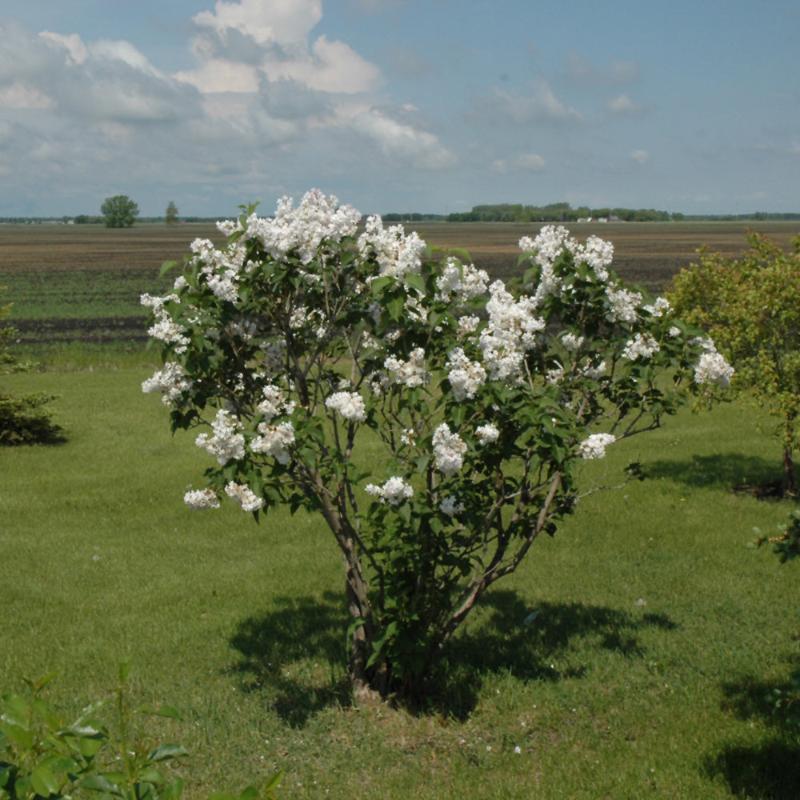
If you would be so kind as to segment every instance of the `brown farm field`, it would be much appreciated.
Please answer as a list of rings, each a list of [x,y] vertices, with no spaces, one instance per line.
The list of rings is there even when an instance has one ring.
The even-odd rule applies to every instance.
[[[166,290],[169,279],[159,277],[159,267],[165,260],[180,259],[195,237],[221,238],[212,224],[183,224],[174,226],[142,225],[120,231],[96,226],[40,225],[0,225],[0,284],[7,286],[7,298],[13,305],[12,318],[23,340],[31,343],[57,341],[140,341],[144,339],[144,317],[138,304],[139,294]],[[746,249],[745,234],[750,230],[764,233],[786,247],[800,231],[800,223],[765,222],[751,223],[633,223],[575,224],[570,227],[579,239],[594,234],[613,241],[616,253],[615,267],[626,279],[658,292],[676,272],[692,261],[701,246],[732,255]],[[429,223],[411,226],[434,247],[466,249],[476,264],[488,270],[493,276],[507,278],[515,272],[520,236],[535,234],[540,225],[505,223]]]

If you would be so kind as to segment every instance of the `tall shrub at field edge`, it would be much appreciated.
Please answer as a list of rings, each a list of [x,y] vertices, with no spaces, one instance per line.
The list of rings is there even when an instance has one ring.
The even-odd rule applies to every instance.
[[[706,340],[674,318],[664,298],[648,304],[640,293],[624,288],[610,269],[613,246],[593,236],[581,245],[562,228],[545,227],[537,237],[520,240],[526,272],[518,293],[457,258],[427,261],[425,242],[372,216],[359,236],[360,212],[314,190],[295,208],[287,197],[279,202],[275,218],[260,218],[251,210],[219,227],[229,240],[221,250],[207,240],[195,240],[184,271],[167,297],[142,297],[154,314],[150,335],[161,342],[165,366],[143,384],[144,391],[161,391],[174,428],[202,427],[195,442],[216,461],[206,472],[206,486],[186,492],[185,501],[192,509],[215,509],[226,496],[256,518],[283,504],[320,513],[343,555],[350,615],[350,672],[356,698],[395,692],[408,697],[420,696],[441,649],[491,584],[514,571],[542,532],[553,534],[559,518],[575,509],[574,467],[582,460],[600,458],[618,440],[651,430],[676,409],[690,387],[711,395],[730,379],[731,369]]]
[[[52,421],[49,411],[44,408],[54,397],[46,394],[31,394],[16,396],[0,391],[0,445],[49,444],[63,441],[63,430]],[[3,323],[10,313],[10,305],[2,305],[0,309],[0,365],[0,375],[23,371],[30,366],[20,362],[12,352],[11,347],[16,332],[14,328]]]
[[[701,252],[699,262],[691,265],[676,276],[669,297],[679,314],[708,331],[721,350],[736,368],[734,387],[751,393],[759,403],[780,420],[777,432],[782,442],[784,486],[787,494],[797,496],[798,486],[793,453],[798,446],[800,413],[800,236],[793,241],[793,251],[788,253],[762,235],[752,234],[747,238],[752,248],[739,258],[727,258],[718,253]]]

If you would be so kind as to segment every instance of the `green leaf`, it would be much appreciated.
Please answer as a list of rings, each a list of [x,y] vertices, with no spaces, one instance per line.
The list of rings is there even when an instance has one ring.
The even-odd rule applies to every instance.
[[[178,266],[179,262],[175,260],[168,260],[163,262],[160,268],[159,273],[159,277],[163,277],[169,272],[174,269]]]
[[[164,744],[152,750],[148,756],[148,760],[156,762],[168,760],[188,755],[188,753],[182,746],[174,744]]]
[[[38,765],[32,772],[30,777],[32,786],[39,796],[46,797],[56,794],[61,786],[59,782],[50,770],[48,765],[43,763]]]

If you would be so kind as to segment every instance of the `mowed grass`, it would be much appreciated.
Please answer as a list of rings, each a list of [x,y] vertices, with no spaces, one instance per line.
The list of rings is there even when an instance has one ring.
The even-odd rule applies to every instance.
[[[118,661],[131,659],[137,700],[173,704],[183,711],[183,722],[165,724],[163,736],[190,747],[191,797],[203,797],[211,788],[241,786],[281,768],[286,798],[704,798],[800,796],[800,740],[765,710],[768,688],[785,680],[797,649],[798,565],[781,566],[769,552],[750,549],[753,525],[768,530],[787,516],[791,503],[766,503],[731,492],[732,485],[778,477],[778,446],[756,428],[765,420],[742,402],[704,414],[683,413],[659,431],[612,447],[606,460],[585,465],[584,483],[617,483],[626,462],[640,460],[647,478],[621,489],[589,495],[553,539],[540,540],[518,573],[492,590],[448,653],[451,679],[428,713],[351,706],[345,691],[343,569],[330,537],[315,517],[277,512],[259,524],[233,507],[206,514],[189,513],[180,501],[186,486],[198,483],[206,458],[187,435],[169,436],[164,406],[138,389],[148,370],[121,366],[116,369],[19,375],[3,380],[10,390],[58,392],[57,417],[70,438],[63,446],[0,449],[0,584],[3,608],[0,687],[17,689],[23,677],[58,671],[50,698],[72,709],[112,690]]]

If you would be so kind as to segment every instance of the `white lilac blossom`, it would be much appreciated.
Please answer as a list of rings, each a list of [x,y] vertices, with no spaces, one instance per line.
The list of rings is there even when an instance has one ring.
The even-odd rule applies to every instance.
[[[591,362],[581,368],[580,373],[583,376],[592,380],[598,380],[605,375],[607,368],[607,363],[603,360],[596,364]]]
[[[566,332],[561,335],[561,342],[565,349],[571,352],[576,352],[580,349],[584,342],[584,337],[570,332]]]
[[[602,282],[606,282],[609,276],[608,269],[613,260],[614,250],[613,244],[596,236],[589,236],[581,249],[577,258],[589,265],[597,277]]]
[[[545,380],[547,384],[554,385],[561,383],[564,379],[565,374],[565,370],[563,365],[556,361],[555,366],[549,369],[545,373]]]
[[[460,503],[455,496],[450,495],[442,499],[439,506],[440,511],[446,515],[452,517],[464,511],[464,507],[463,503]]]
[[[296,209],[291,198],[283,197],[278,202],[275,216],[271,218],[260,218],[253,214],[247,219],[246,238],[257,237],[269,255],[279,260],[295,251],[304,265],[314,260],[321,245],[326,241],[339,242],[344,238],[354,236],[361,216],[357,210],[347,205],[339,205],[338,199],[334,195],[327,196],[317,189],[312,189],[304,195]]]
[[[196,439],[196,444],[217,458],[219,465],[225,465],[231,460],[239,460],[243,458],[245,453],[244,446],[244,437],[241,432],[241,424],[234,414],[224,409],[220,409],[211,425],[212,429],[212,437],[205,433],[199,434]]]
[[[603,458],[607,447],[615,442],[616,438],[614,435],[605,433],[598,433],[591,435],[580,443],[579,448],[579,453],[582,458],[588,460],[599,459]]]
[[[295,443],[295,432],[291,422],[284,422],[274,425],[262,421],[257,428],[259,435],[250,442],[250,448],[252,452],[268,455],[275,458],[277,462],[283,465],[288,464],[291,459],[291,454],[289,448]]]
[[[706,352],[701,355],[694,369],[694,379],[697,384],[715,384],[724,388],[728,387],[735,371],[734,369],[721,354],[715,350],[712,352]]]
[[[365,488],[366,493],[371,496],[380,498],[381,501],[394,506],[398,505],[404,501],[410,499],[413,495],[413,487],[402,477],[394,476],[390,478],[381,486],[374,484],[368,484]]]
[[[179,399],[181,394],[191,389],[193,382],[186,375],[182,366],[175,362],[165,362],[164,366],[141,384],[143,393],[149,393],[157,391],[162,392],[162,403],[169,405]]]
[[[263,387],[262,392],[263,399],[256,407],[257,411],[263,416],[266,422],[270,422],[274,417],[282,415],[288,415],[292,413],[295,406],[294,402],[287,401],[285,392],[280,388],[272,384],[268,384]]]
[[[403,430],[400,436],[400,441],[403,446],[410,447],[414,447],[416,444],[416,433],[413,428],[408,428]]]
[[[421,257],[427,245],[415,232],[406,234],[402,226],[398,224],[385,229],[380,216],[370,216],[366,221],[364,231],[358,239],[358,249],[363,258],[374,257],[380,269],[380,275],[401,279],[408,274],[419,273],[421,266]]]
[[[184,495],[184,502],[191,510],[197,510],[216,509],[220,507],[220,503],[218,497],[212,489],[207,488],[200,490],[189,490]]]
[[[246,485],[230,481],[225,488],[226,494],[240,505],[243,511],[248,512],[253,512],[258,510],[263,507],[263,500],[259,497]]]
[[[465,399],[473,399],[476,393],[486,379],[486,372],[480,363],[472,361],[467,357],[462,348],[456,348],[449,353],[446,366],[448,373],[448,377],[455,400],[460,402]]]
[[[660,350],[659,344],[653,337],[648,334],[637,333],[634,338],[627,341],[622,352],[622,357],[632,361],[641,359],[645,360],[650,358]]]
[[[329,396],[325,401],[326,407],[338,413],[346,420],[353,422],[364,422],[366,419],[366,411],[363,398],[356,392],[339,391]]]
[[[654,317],[659,318],[667,314],[671,311],[671,305],[667,299],[663,297],[657,297],[653,304],[643,306],[643,309]]]
[[[467,450],[467,445],[456,433],[452,433],[447,423],[442,423],[435,430],[432,439],[434,458],[437,469],[446,476],[451,476],[460,470],[463,464],[464,456]]]
[[[387,372],[390,383],[403,385],[409,388],[415,388],[426,384],[430,377],[425,364],[425,352],[423,348],[415,348],[409,355],[408,360],[402,360],[393,355],[384,360],[384,367]]]
[[[499,437],[500,433],[498,428],[493,423],[488,423],[476,428],[475,434],[479,441],[483,445],[488,444],[496,441]]]
[[[457,323],[456,335],[460,338],[464,338],[470,334],[476,331],[480,323],[480,317],[473,315],[463,316],[458,318]]]
[[[228,237],[243,230],[240,220],[221,220],[216,223],[217,229],[224,235]]]
[[[506,289],[502,281],[497,280],[489,288],[491,297],[486,306],[489,317],[487,326],[481,331],[479,345],[482,351],[484,365],[493,380],[517,380],[521,378],[524,353],[534,347],[537,342],[537,335],[546,328],[544,320],[537,316],[535,299],[524,297],[517,301]]]
[[[638,312],[637,310],[643,299],[640,293],[631,291],[624,289],[614,289],[610,287],[605,290],[610,306],[607,316],[611,322],[624,322],[630,324],[635,323],[638,317]]]
[[[672,338],[679,338],[682,333],[680,329],[676,326],[671,326],[668,331],[668,335]]]
[[[489,275],[485,270],[477,269],[473,264],[462,264],[456,259],[450,256],[447,260],[441,275],[436,279],[437,292],[436,297],[437,301],[463,303],[485,294],[488,285]]]

